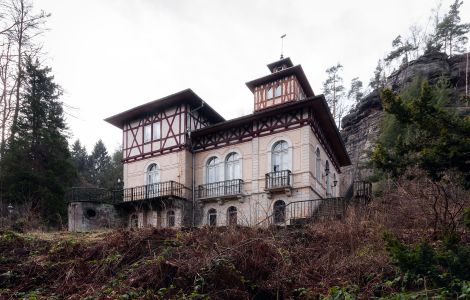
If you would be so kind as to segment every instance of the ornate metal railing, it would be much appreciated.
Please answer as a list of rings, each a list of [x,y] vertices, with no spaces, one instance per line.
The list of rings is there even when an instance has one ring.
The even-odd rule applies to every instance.
[[[291,225],[312,222],[323,219],[340,218],[345,215],[349,201],[340,197],[334,198],[307,200],[297,201],[291,202],[281,207],[274,207],[272,213],[264,219],[256,224],[258,226],[283,225]]]
[[[212,198],[234,196],[241,195],[243,190],[243,180],[239,179],[235,179],[233,180],[229,180],[199,185],[197,191],[197,198],[201,199],[208,198]]]
[[[145,200],[164,197],[174,197],[186,199],[190,199],[188,193],[189,189],[182,184],[174,181],[167,181],[154,184],[134,187],[123,189],[108,190],[99,188],[89,188],[75,187],[70,189],[66,194],[66,202],[87,201],[94,201],[112,203],[117,203],[133,201]]]
[[[271,172],[266,174],[265,177],[265,189],[268,190],[280,189],[285,188],[292,187],[292,172],[289,170],[281,170],[283,171]]]
[[[367,203],[368,202],[369,202],[372,196],[372,183],[367,181],[355,181],[353,190],[354,198],[358,200],[362,200]]]

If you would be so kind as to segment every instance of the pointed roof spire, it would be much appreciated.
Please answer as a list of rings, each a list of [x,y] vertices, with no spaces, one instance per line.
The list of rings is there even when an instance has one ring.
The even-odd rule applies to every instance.
[[[281,52],[280,59],[282,60],[284,58],[283,53],[283,43],[284,39],[286,36],[286,34],[283,34],[281,37]]]

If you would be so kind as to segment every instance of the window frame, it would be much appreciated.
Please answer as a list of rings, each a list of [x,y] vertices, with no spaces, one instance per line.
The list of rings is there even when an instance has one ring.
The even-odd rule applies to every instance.
[[[274,90],[272,86],[271,86],[267,88],[266,91],[266,99],[268,100],[274,98]]]
[[[315,153],[315,176],[318,182],[319,181],[320,183],[321,177],[321,154],[320,149],[321,148],[317,147]]]
[[[274,98],[282,96],[282,84],[277,84],[274,89]]]
[[[271,172],[278,172],[286,170],[289,170],[289,145],[287,141],[285,140],[279,140],[274,143],[271,150]],[[279,160],[279,164],[276,164],[277,162],[276,163],[277,157]],[[280,149],[276,149],[279,145]],[[278,166],[278,169],[276,169],[276,166]]]
[[[152,123],[152,141],[159,140],[161,139],[161,122],[159,121]]]
[[[205,166],[206,170],[205,174],[206,184],[214,183],[219,181],[219,164],[220,166],[219,158],[216,156],[211,156],[206,162]],[[211,180],[211,172],[215,172],[212,174],[213,178],[213,180]],[[213,164],[211,163],[214,162]]]
[[[143,128],[143,142],[146,143],[151,142],[152,140],[152,124],[145,124]]]
[[[238,210],[235,206],[231,206],[227,208],[227,226],[234,226],[238,225]]]
[[[210,208],[207,213],[207,224],[211,227],[216,227],[217,225],[217,210],[214,208]],[[214,218],[214,222],[212,222],[212,217]]]
[[[274,202],[273,207],[273,220],[275,224],[282,223],[284,223],[286,220],[286,205],[285,201],[281,200],[278,200]],[[280,218],[280,219],[277,218],[281,217]]]
[[[233,151],[228,154],[227,155],[224,161],[224,178],[226,181],[229,180],[235,180],[240,179],[242,178],[241,171],[241,157],[239,153],[234,151]],[[235,157],[234,160],[230,158]]]
[[[167,227],[170,228],[176,227],[176,214],[174,210],[168,210],[166,213],[167,223]]]

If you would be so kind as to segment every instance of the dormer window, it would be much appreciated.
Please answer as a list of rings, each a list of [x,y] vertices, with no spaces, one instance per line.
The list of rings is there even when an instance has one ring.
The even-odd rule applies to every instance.
[[[282,91],[282,87],[279,83],[278,85],[276,85],[274,92],[274,97],[278,97],[281,96]]]
[[[266,99],[270,99],[273,98],[273,88],[271,87],[269,87],[266,92]]]

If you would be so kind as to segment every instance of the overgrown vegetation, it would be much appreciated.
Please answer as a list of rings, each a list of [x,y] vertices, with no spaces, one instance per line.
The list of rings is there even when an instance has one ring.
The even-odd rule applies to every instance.
[[[453,240],[446,243],[433,241],[428,212],[420,209],[425,198],[404,198],[399,194],[409,189],[410,182],[404,182],[404,186],[390,186],[383,196],[374,200],[367,208],[351,206],[345,219],[313,224],[300,228],[257,229],[253,228],[206,228],[178,231],[157,229],[127,230],[97,233],[19,234],[4,230],[0,236],[0,297],[21,297],[85,299],[288,299],[351,299],[381,297],[388,299],[401,299],[419,295],[436,295],[442,298],[465,295],[468,284],[468,236],[459,227]]]

